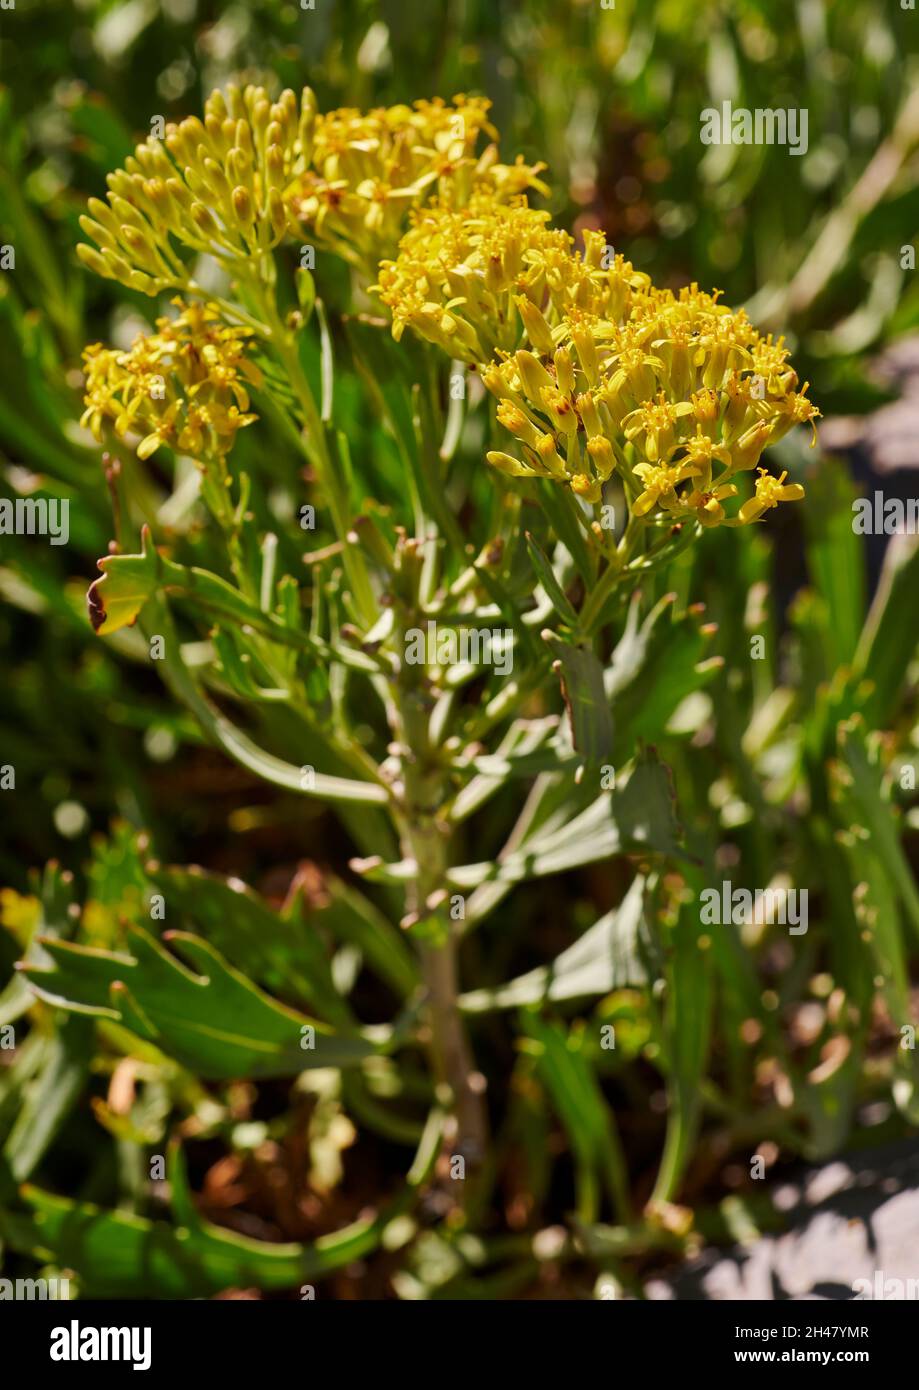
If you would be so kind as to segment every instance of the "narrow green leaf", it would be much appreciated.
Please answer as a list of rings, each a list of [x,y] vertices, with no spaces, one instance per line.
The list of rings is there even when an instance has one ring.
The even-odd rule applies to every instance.
[[[857,716],[839,726],[840,752],[852,778],[851,795],[871,836],[872,847],[890,878],[912,928],[919,940],[919,892],[901,843],[899,830],[890,804],[882,794],[880,769],[867,748],[864,722]]]
[[[865,583],[863,542],[853,529],[852,503],[856,490],[838,459],[824,461],[808,482],[808,503],[804,511],[807,529],[807,560],[815,587],[826,603],[827,617],[824,636],[828,673],[851,662],[855,654],[864,619]]]
[[[534,1013],[524,1012],[521,1016],[522,1030],[535,1044],[533,1051],[537,1072],[545,1085],[568,1136],[576,1162],[579,1221],[594,1222],[599,1214],[600,1183],[605,1184],[619,1218],[628,1222],[630,1209],[628,1174],[611,1109],[604,1096],[583,1045],[583,1040],[565,1034],[560,1027],[542,1020]]]
[[[699,939],[705,934],[700,921],[698,892],[694,891],[689,901],[683,903],[672,932],[666,971],[667,987],[664,1030],[665,1052],[668,1070],[668,1112],[665,1144],[654,1192],[654,1200],[671,1201],[676,1197],[697,1130],[701,1087],[708,1055],[713,997],[709,959]],[[690,885],[697,890],[701,883],[700,874],[689,874]]]
[[[610,763],[613,751],[613,718],[609,699],[605,692],[603,667],[590,648],[569,644],[548,631],[542,636],[556,658],[554,667],[561,677],[562,692],[571,725],[573,744],[586,764],[595,766]]]
[[[603,860],[617,853],[673,854],[679,851],[678,830],[669,775],[661,763],[649,755],[635,765],[625,781],[610,792],[604,792],[572,821],[529,839],[526,844],[495,861],[455,867],[448,871],[449,882],[462,891],[489,882],[520,882]]]
[[[602,995],[619,988],[646,984],[647,972],[641,957],[640,938],[646,929],[644,893],[646,880],[640,875],[634,879],[621,904],[601,918],[547,967],[539,967],[497,988],[472,991],[461,997],[460,1004],[464,1011],[471,1013]]]
[[[919,538],[912,536],[894,536],[888,545],[880,581],[858,644],[854,660],[854,672],[871,680],[874,688],[864,707],[864,714],[872,727],[888,727],[903,689],[907,669],[915,657],[919,640],[919,604],[916,599],[919,582]]]
[[[561,619],[572,628],[577,628],[578,616],[565,594],[549,560],[537,544],[531,533],[526,532],[526,544],[530,560],[538,579]]]
[[[30,1177],[80,1097],[88,1077],[92,1053],[92,1028],[86,1019],[71,1017],[53,1034],[40,1072],[29,1086],[2,1153],[14,1178],[21,1182]]]

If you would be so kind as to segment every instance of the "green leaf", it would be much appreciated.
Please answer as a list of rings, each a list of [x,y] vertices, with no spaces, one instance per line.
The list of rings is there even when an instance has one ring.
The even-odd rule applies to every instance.
[[[48,1002],[67,1009],[113,1019],[205,1079],[293,1075],[308,1068],[357,1066],[381,1047],[366,1037],[340,1035],[268,997],[231,966],[204,940],[182,932],[168,932],[164,936],[201,974],[195,974],[139,927],[126,931],[131,954],[119,953],[43,938],[41,942],[51,959],[50,966],[22,965],[36,993]],[[300,1045],[311,1041],[306,1026],[314,1028],[313,1047]]]
[[[698,908],[701,877],[698,873],[689,873],[691,897],[683,903],[673,930],[666,972],[667,986],[664,1031],[665,1054],[668,1070],[668,1116],[664,1150],[653,1197],[661,1201],[672,1201],[676,1195],[694,1139],[698,1122],[701,1083],[704,1079],[711,1031],[713,996],[708,953],[699,942],[703,933]]]
[[[572,628],[576,628],[578,623],[578,615],[567,598],[549,560],[537,544],[531,533],[527,531],[526,536],[527,549],[531,563],[538,579],[562,621]]]
[[[88,1077],[92,1053],[92,1028],[86,1019],[71,1017],[47,1040],[47,1049],[41,1069],[26,1087],[23,1102],[3,1150],[3,1156],[13,1177],[21,1183],[30,1176],[53,1141],[79,1098]]]
[[[544,632],[543,637],[556,659],[552,668],[560,674],[562,693],[570,721],[574,747],[582,756],[585,763],[594,766],[611,762],[613,747],[613,717],[604,686],[604,672],[599,660],[589,648],[568,643],[549,632]]]
[[[207,735],[233,759],[266,781],[289,790],[328,800],[384,805],[390,799],[387,789],[380,784],[333,776],[312,771],[305,780],[304,770],[264,750],[222,713],[202,691],[184,662],[179,641],[168,609],[162,603],[157,610],[155,622],[164,636],[164,676],[172,691],[192,712]]]
[[[685,698],[710,682],[724,663],[721,658],[706,655],[717,627],[702,622],[703,606],[695,606],[679,617],[673,617],[674,594],[665,595],[640,624],[641,595],[636,594],[630,605],[625,631],[614,651],[605,679],[607,700],[611,700],[616,729],[616,755],[619,762],[629,757],[639,740],[653,741],[663,735],[675,710]]]
[[[300,895],[290,912],[281,917],[240,880],[228,880],[193,866],[185,867],[159,867],[148,870],[151,883],[165,900],[168,920],[182,919],[247,977],[275,995],[292,996],[333,1023],[351,1025],[351,1013],[332,983],[327,952],[315,922],[304,916]]]
[[[827,617],[823,634],[828,673],[851,663],[858,643],[864,617],[865,585],[863,540],[853,530],[852,502],[855,490],[845,470],[836,459],[823,462],[809,481],[807,505],[804,510],[808,533],[807,548],[808,565],[816,589],[826,603]]]
[[[328,662],[335,661],[367,674],[378,675],[381,669],[380,662],[353,648],[340,644],[333,645],[284,622],[250,602],[232,585],[209,571],[176,563],[159,554],[151,541],[149,527],[143,526],[141,555],[119,555],[107,557],[97,562],[104,573],[90,588],[87,600],[92,623],[98,635],[107,635],[135,622],[144,606],[159,592],[174,595],[194,604],[212,618],[229,620],[264,634],[280,644],[307,652]]]
[[[314,275],[305,267],[300,267],[296,272],[295,278],[298,303],[303,316],[304,326],[308,323],[316,302],[316,289]]]
[[[539,1077],[544,1083],[568,1136],[575,1162],[578,1217],[581,1221],[594,1222],[599,1214],[600,1183],[606,1186],[618,1216],[627,1222],[630,1207],[627,1171],[611,1109],[601,1090],[593,1068],[586,1054],[583,1038],[566,1034],[559,1026],[544,1021],[534,1014],[525,1011],[521,1016],[522,1031],[532,1040],[531,1050]]]
[[[330,873],[326,873],[322,884],[330,899],[328,906],[320,909],[319,920],[336,940],[347,943],[359,949],[368,964],[382,980],[386,981],[398,996],[409,999],[421,982],[417,958],[406,942],[405,934],[397,927],[362,893]]]
[[[302,1284],[321,1279],[333,1271],[362,1258],[378,1247],[388,1224],[411,1205],[419,1188],[427,1181],[438,1152],[438,1132],[430,1123],[403,1191],[389,1207],[374,1217],[360,1220],[309,1245],[257,1241],[223,1230],[198,1216],[188,1185],[184,1162],[177,1144],[169,1147],[169,1180],[176,1219],[171,1224],[77,1202],[28,1186],[21,1192],[30,1214],[0,1217],[0,1229],[14,1248],[76,1271],[85,1296],[92,1298],[203,1298],[231,1287],[298,1292]]]
[[[104,574],[91,585],[87,595],[88,610],[94,631],[100,635],[108,635],[135,623],[142,609],[157,590],[159,572],[158,559],[155,549],[150,542],[150,529],[145,526],[142,533],[142,553],[138,555],[112,555],[99,560],[98,566]]]
[[[592,559],[584,534],[580,504],[572,493],[564,488],[560,489],[556,481],[546,478],[538,480],[537,486],[542,498],[546,514],[551,517],[553,528],[571,556],[589,592],[595,580]]]
[[[645,911],[645,878],[639,874],[633,881],[619,907],[605,914],[549,966],[537,968],[497,988],[472,991],[461,997],[460,1004],[464,1011],[471,1013],[608,994],[615,989],[647,983],[647,972],[641,957],[641,938],[647,930]]]
[[[679,852],[679,832],[669,776],[665,767],[650,752],[634,765],[625,782],[602,794],[574,819],[558,827],[552,822],[550,827],[495,861],[456,867],[448,871],[449,882],[462,891],[486,883],[519,882],[601,861],[617,853],[672,854]]]
[[[479,755],[466,764],[477,773],[457,795],[452,806],[451,821],[457,824],[479,810],[510,778],[521,775],[532,776],[533,760],[537,761],[536,771],[561,770],[567,765],[573,770],[579,763],[570,750],[563,747],[557,737],[560,720],[557,715],[535,720],[519,719],[512,722],[494,753]],[[541,746],[551,738],[552,742],[548,748]]]
[[[891,539],[887,549],[880,582],[859,641],[854,661],[854,672],[870,680],[874,687],[864,706],[865,717],[872,727],[888,727],[903,689],[907,670],[914,658],[919,644],[919,604],[915,601],[919,582],[919,537],[899,536]]]
[[[894,1063],[896,1073],[892,1093],[900,1113],[913,1125],[919,1123],[919,1055],[911,1044],[912,1034],[904,1038],[901,1030],[912,1025],[907,944],[892,884],[881,862],[864,841],[854,836],[846,838],[845,851],[850,860],[855,887],[853,897],[861,938],[870,956],[873,977],[877,979],[891,1020],[899,1034]]]
[[[873,756],[867,745],[864,722],[858,715],[839,726],[840,753],[852,779],[850,791],[851,798],[871,836],[871,845],[889,878],[907,918],[919,941],[919,896],[914,877],[900,841],[900,834],[890,802],[883,794],[876,749]]]

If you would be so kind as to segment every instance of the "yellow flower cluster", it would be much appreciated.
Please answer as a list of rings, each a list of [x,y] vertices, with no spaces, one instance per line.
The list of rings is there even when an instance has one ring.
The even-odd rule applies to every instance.
[[[120,351],[95,344],[86,348],[83,355],[86,383],[82,423],[101,441],[103,421],[111,420],[118,435],[141,434],[136,453],[146,459],[163,443],[200,461],[223,458],[232,447],[237,431],[258,418],[249,411],[250,402],[246,384],[261,385],[261,372],[245,355],[248,330],[224,325],[213,307],[176,300],[178,317],[158,319],[154,334],[138,336],[129,351]]]
[[[479,156],[475,151],[481,135],[497,136],[487,119],[490,101],[458,94],[449,104],[440,99],[362,112],[346,108],[316,116],[310,164],[288,188],[285,201],[303,230],[372,277],[382,259],[394,255],[411,211],[434,199],[458,209],[468,203],[477,187],[487,187],[495,201],[501,204],[532,188],[547,194],[548,190],[538,177],[544,165],[529,166],[519,159],[511,166],[499,162],[497,145],[491,142]]]
[[[107,202],[90,199],[90,216],[81,217],[81,227],[97,245],[82,244],[76,249],[83,263],[97,273],[150,295],[169,288],[189,289],[192,274],[173,243],[213,256],[231,271],[279,242],[289,227],[283,192],[308,161],[316,107],[312,92],[305,88],[300,104],[289,88],[273,103],[263,88],[249,86],[243,91],[231,85],[225,93],[214,91],[206,102],[204,120],[193,117],[165,127],[163,140],[151,138],[138,146],[123,168],[109,175]]]
[[[723,504],[738,493],[735,477],[756,467],[765,449],[799,422],[813,422],[819,412],[798,384],[784,344],[759,335],[742,311],[733,312],[693,285],[676,294],[649,286],[631,289],[619,314],[576,307],[554,322],[556,305],[531,306],[526,326],[530,345],[500,354],[482,370],[483,383],[498,399],[498,419],[522,445],[522,460],[496,450],[487,456],[493,465],[510,475],[554,477],[590,503],[599,503],[603,483],[617,471],[634,516],[695,519],[705,526],[744,523],[758,519],[769,507],[804,496],[802,488],[761,471],[752,497],[730,518]],[[581,273],[572,257],[572,279]]]
[[[399,339],[407,326],[455,357],[475,367],[492,359],[496,353],[510,354],[527,337],[551,351],[553,330],[569,313],[616,317],[627,311],[636,293],[649,285],[648,278],[617,256],[607,269],[603,267],[604,238],[588,232],[584,255],[572,255],[572,238],[564,231],[548,228],[549,214],[530,208],[522,195],[502,205],[488,191],[478,191],[462,210],[436,202],[414,214],[412,227],[402,239],[397,260],[383,262],[375,289],[392,312],[394,336]]]
[[[583,252],[527,202],[529,189],[547,193],[537,166],[500,164],[495,142],[477,154],[480,137],[494,138],[486,99],[464,96],[375,110],[318,112],[312,91],[284,91],[275,103],[261,87],[213,92],[201,120],[189,118],[145,142],[109,180],[108,201],[92,200],[81,225],[96,244],[78,247],[82,261],[101,274],[151,295],[175,287],[197,295],[187,252],[208,254],[238,274],[287,237],[311,236],[367,274],[391,315],[396,339],[408,328],[481,372],[486,387],[498,398],[498,419],[520,443],[520,458],[497,450],[487,456],[494,466],[513,476],[554,478],[594,505],[615,470],[634,516],[662,520],[694,518],[705,526],[749,522],[804,491],[760,469],[752,497],[729,516],[724,504],[738,495],[737,475],[756,469],[764,450],[797,423],[820,415],[798,383],[783,342],[760,336],[748,319],[692,285],[676,294],[658,289],[622,257],[613,255],[600,232],[586,232]],[[97,430],[104,415],[121,431],[147,426],[140,450],[149,454],[163,439],[195,454],[206,447],[222,456],[247,414],[243,330],[219,327],[215,311],[184,306],[179,318],[124,354],[89,348],[87,418]],[[151,396],[145,384],[165,363],[170,384],[164,401]]]
[[[311,236],[373,277],[382,258],[394,254],[411,210],[435,195],[461,207],[480,184],[502,203],[531,188],[548,191],[538,178],[542,166],[500,164],[495,143],[475,154],[481,134],[495,135],[487,120],[488,100],[464,96],[364,112],[345,109],[318,114],[312,89],[304,88],[300,99],[288,88],[273,103],[264,87],[229,88],[210,94],[202,120],[194,116],[165,126],[162,139],[150,137],[108,179],[108,200],[92,199],[80,225],[93,244],[78,245],[78,257],[93,271],[143,293],[193,289],[192,270],[178,248],[214,257],[233,274],[284,240]]]

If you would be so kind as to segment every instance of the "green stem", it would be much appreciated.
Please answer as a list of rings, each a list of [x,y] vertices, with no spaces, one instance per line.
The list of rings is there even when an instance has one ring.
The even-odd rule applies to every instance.
[[[604,605],[624,573],[621,562],[618,557],[611,559],[607,567],[589,593],[580,615],[580,630],[586,636],[591,635],[595,624],[601,616]]]
[[[395,814],[404,856],[416,865],[415,877],[406,887],[407,922],[428,935],[419,941],[419,960],[426,993],[426,1017],[431,1065],[438,1091],[442,1091],[452,1116],[446,1137],[451,1153],[460,1153],[471,1167],[478,1168],[486,1155],[488,1130],[481,1078],[475,1066],[459,1007],[458,952],[458,924],[442,909],[430,910],[431,896],[443,892],[450,855],[450,824],[443,812],[447,794],[439,752],[430,742],[430,694],[426,688],[423,667],[402,662],[392,699],[393,733],[402,750],[402,802]],[[410,611],[404,615],[402,636],[406,624],[414,618]]]
[[[271,289],[260,280],[251,282],[250,287],[268,329],[268,340],[284,369],[302,415],[303,431],[301,438],[305,454],[316,471],[321,492],[328,502],[335,534],[342,546],[342,559],[358,615],[365,626],[372,626],[378,613],[378,607],[362,552],[347,541],[352,518],[346,492],[329,456],[325,429],[308,380],[302,366],[294,337],[281,320]]]

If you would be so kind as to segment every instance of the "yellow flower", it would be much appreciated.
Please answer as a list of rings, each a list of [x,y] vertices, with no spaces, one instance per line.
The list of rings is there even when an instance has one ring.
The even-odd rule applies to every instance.
[[[674,489],[682,482],[690,478],[698,477],[702,471],[698,465],[687,463],[670,465],[643,463],[636,465],[634,471],[643,482],[643,490],[631,507],[635,516],[643,516],[659,505],[668,510],[675,510],[682,504]]]
[[[726,498],[736,496],[738,489],[734,484],[726,483],[709,490],[694,490],[681,501],[689,514],[694,514],[702,526],[707,527],[716,526],[725,520],[725,510],[721,504]]]
[[[757,466],[764,450],[797,422],[812,421],[819,412],[801,391],[782,342],[761,337],[742,311],[734,312],[693,284],[674,294],[636,280],[624,266],[611,273],[625,293],[617,299],[612,284],[605,296],[606,305],[620,304],[620,313],[601,314],[579,306],[565,312],[561,306],[582,293],[587,265],[591,276],[590,292],[595,306],[603,299],[595,268],[597,247],[592,241],[581,256],[567,252],[567,275],[556,261],[552,266],[554,289],[526,315],[529,347],[501,355],[482,371],[483,385],[501,400],[513,403],[518,413],[499,411],[499,423],[518,422],[523,411],[529,434],[544,432],[562,464],[561,477],[580,496],[592,502],[617,467],[628,475],[636,454],[642,461],[633,469],[644,485],[631,510],[636,517],[648,516],[657,508],[695,518],[704,526],[737,523],[723,505],[737,494],[733,476]],[[509,426],[527,450],[531,447],[521,429]],[[679,484],[692,479],[695,487],[679,491]]]
[[[755,343],[751,348],[752,365],[755,374],[764,379],[766,388],[775,393],[781,394],[795,383],[796,378],[793,370],[787,363],[788,353],[783,336],[773,343],[773,335],[769,335]]]
[[[817,438],[815,420],[820,417],[821,413],[814,403],[805,396],[810,383],[806,383],[800,393],[790,392],[776,402],[770,437],[770,443],[776,442],[783,437],[798,423],[810,423],[812,431],[811,447],[815,446]]]
[[[481,191],[461,210],[437,201],[413,214],[412,226],[400,242],[398,258],[381,264],[375,290],[393,315],[393,336],[398,340],[406,327],[472,365],[488,361],[497,350],[511,351],[521,339],[524,327],[545,348],[551,345],[551,333],[531,295],[534,280],[539,278],[542,258],[549,250],[568,248],[571,239],[566,233],[547,229],[548,213],[530,208],[523,197],[506,204],[497,201],[493,193]]]
[[[312,236],[372,277],[382,260],[394,257],[412,211],[431,201],[456,209],[467,205],[477,189],[487,190],[496,202],[510,202],[532,189],[547,195],[548,189],[538,176],[544,165],[528,166],[519,157],[513,165],[500,164],[494,142],[480,154],[475,153],[481,134],[497,137],[487,118],[490,101],[460,94],[449,103],[440,99],[362,112],[347,108],[317,115],[312,132],[310,166],[298,173],[285,191],[285,205],[304,236]]]
[[[532,209],[522,195],[503,203],[490,188],[480,187],[464,206],[440,198],[412,214],[412,226],[400,242],[398,256],[381,264],[376,291],[393,314],[393,336],[400,338],[406,327],[476,367],[493,357],[511,353],[525,341],[532,353],[552,359],[553,385],[569,396],[581,371],[580,390],[597,382],[598,359],[593,328],[603,315],[624,313],[651,283],[620,256],[611,257],[600,233],[588,233],[582,254],[573,253],[571,236],[548,226],[548,214]]]
[[[663,391],[659,392],[656,401],[648,401],[625,417],[622,422],[623,432],[626,438],[643,448],[649,460],[653,462],[668,455],[676,441],[676,431],[681,417],[692,413],[693,406],[688,401],[668,401]]]
[[[777,479],[761,467],[755,486],[754,496],[744,503],[740,509],[738,518],[742,525],[758,520],[766,510],[776,507],[780,502],[800,500],[804,497],[804,488],[799,484],[784,484],[788,473],[784,470]]]
[[[136,453],[146,459],[163,444],[192,454],[199,462],[224,456],[231,449],[238,430],[258,418],[249,411],[249,395],[244,382],[258,387],[261,383],[261,371],[245,356],[249,330],[224,325],[213,306],[175,300],[178,316],[158,319],[155,333],[139,336],[127,352],[92,345],[84,351],[85,409],[81,422],[101,441],[103,421],[111,420],[118,435],[141,434]]]
[[[362,112],[351,108],[319,113],[312,91],[284,91],[275,102],[262,87],[232,88],[210,95],[203,116],[168,125],[162,139],[147,139],[110,178],[107,200],[92,200],[81,225],[93,244],[77,248],[82,261],[99,273],[152,296],[169,287],[205,297],[191,279],[193,258],[209,254],[232,275],[263,274],[271,251],[286,239],[312,239],[355,266],[391,313],[394,339],[409,330],[478,371],[520,456],[493,449],[488,462],[511,478],[553,478],[588,506],[600,504],[604,486],[618,470],[631,497],[634,475],[642,484],[631,513],[653,525],[657,509],[711,526],[752,521],[777,504],[803,495],[803,489],[760,470],[754,497],[728,516],[737,474],[757,467],[764,451],[800,422],[814,424],[820,413],[801,388],[783,339],[760,335],[748,317],[692,283],[676,292],[661,289],[610,247],[601,231],[585,231],[582,248],[527,201],[531,191],[548,194],[539,165],[501,163],[487,100],[464,95]],[[145,458],[163,443],[221,464],[239,430],[253,421],[248,388],[259,383],[243,330],[225,327],[212,306],[179,302],[179,313],[123,353],[94,346],[86,350],[85,424],[98,436],[107,419],[119,434],[136,433]]]
[[[685,461],[702,465],[710,476],[713,464],[719,462],[727,467],[731,462],[731,454],[725,445],[716,443],[709,435],[703,433],[701,425],[697,425],[695,435],[681,441],[680,446],[685,452]]]

